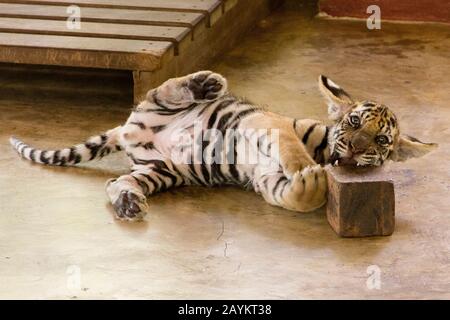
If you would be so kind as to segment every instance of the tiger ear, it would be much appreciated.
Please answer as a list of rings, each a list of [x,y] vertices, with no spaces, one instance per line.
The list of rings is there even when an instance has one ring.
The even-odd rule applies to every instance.
[[[338,120],[342,118],[351,108],[354,103],[354,101],[348,93],[335,83],[326,77],[320,74],[319,79],[319,88],[322,94],[327,101],[328,107],[328,115],[331,120]]]
[[[397,144],[395,148],[390,157],[391,160],[396,161],[404,161],[410,158],[419,157],[424,155],[437,148],[439,144],[433,143],[424,143],[413,137],[405,135],[401,135]]]

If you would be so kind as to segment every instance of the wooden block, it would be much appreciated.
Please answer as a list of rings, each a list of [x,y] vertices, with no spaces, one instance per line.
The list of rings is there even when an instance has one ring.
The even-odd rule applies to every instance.
[[[389,174],[382,168],[329,167],[327,171],[328,181],[327,219],[332,228],[340,237],[346,237],[388,236],[393,233],[395,225],[395,198],[393,182],[389,179]]]

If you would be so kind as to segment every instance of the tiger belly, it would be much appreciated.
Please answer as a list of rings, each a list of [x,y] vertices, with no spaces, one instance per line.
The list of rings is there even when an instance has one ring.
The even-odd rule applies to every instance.
[[[255,170],[261,163],[271,161],[267,153],[262,151],[265,144],[264,133],[254,130],[243,130],[240,126],[240,116],[244,115],[248,116],[257,109],[253,106],[238,103],[233,99],[224,99],[203,106],[199,105],[193,110],[180,114],[168,116],[155,122],[152,113],[133,113],[122,130],[120,143],[124,146],[131,163],[133,170],[140,170],[159,161],[171,166],[169,169],[178,173],[184,178],[184,184],[210,186],[228,184],[240,185],[251,189]]]

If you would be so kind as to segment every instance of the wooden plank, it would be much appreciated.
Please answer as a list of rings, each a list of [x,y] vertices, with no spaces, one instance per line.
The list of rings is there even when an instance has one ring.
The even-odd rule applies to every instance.
[[[174,57],[173,45],[171,42],[96,38],[61,36],[0,33],[0,62],[35,64],[83,67],[152,71],[159,68]]]
[[[35,34],[62,35],[88,37],[104,38],[127,39],[174,42],[175,48],[175,52],[177,55],[178,46],[186,37],[190,33],[190,29],[182,27],[143,26],[139,25],[101,23],[89,22],[82,22],[80,29],[68,29],[66,21],[43,20],[31,19],[7,18],[0,18],[0,32],[5,32]],[[191,41],[188,37],[186,41]]]
[[[205,17],[204,13],[186,12],[176,12],[164,11],[142,10],[117,9],[105,8],[89,8],[82,8],[81,14],[82,16],[82,22],[102,22],[128,24],[150,25],[161,26],[174,26],[192,28],[202,21]],[[23,18],[45,19],[56,20],[67,20],[69,15],[65,6],[19,4],[7,3],[0,3],[0,17]]]
[[[1,0],[0,2],[5,3],[39,4],[65,5],[63,6],[76,5],[83,7],[116,8],[135,9],[149,9],[153,10],[176,11],[199,12],[211,12],[221,5],[221,0]]]
[[[207,26],[214,24],[223,13],[222,6],[224,0],[72,0],[0,0],[0,3],[44,4],[51,5],[57,5],[64,6],[77,5],[81,7],[113,8],[126,9],[134,9],[167,11],[182,12],[196,12],[205,14]]]

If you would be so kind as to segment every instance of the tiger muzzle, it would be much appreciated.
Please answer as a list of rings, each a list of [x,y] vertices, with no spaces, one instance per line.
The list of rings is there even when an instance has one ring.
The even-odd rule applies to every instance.
[[[371,143],[371,139],[369,135],[365,134],[358,134],[353,137],[350,142],[349,145],[353,154],[359,154],[363,153],[369,148]]]

